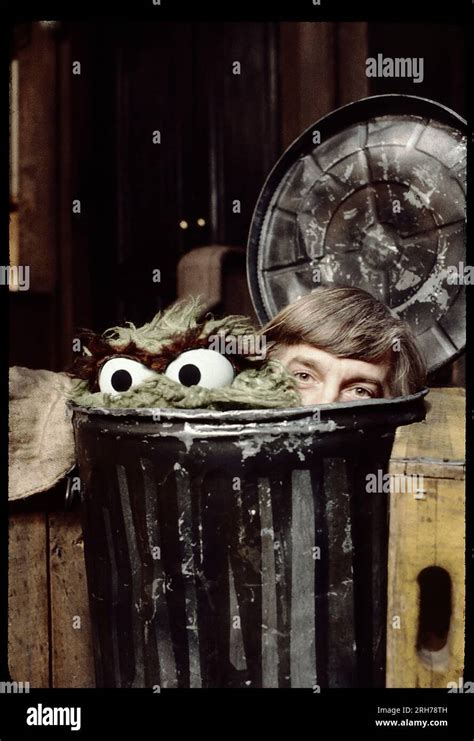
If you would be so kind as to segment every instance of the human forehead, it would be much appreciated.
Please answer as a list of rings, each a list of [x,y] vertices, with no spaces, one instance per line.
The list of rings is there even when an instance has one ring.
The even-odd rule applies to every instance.
[[[284,364],[299,363],[309,366],[315,366],[322,372],[333,371],[335,367],[352,375],[362,376],[366,375],[368,380],[372,377],[378,380],[384,377],[388,369],[388,363],[384,362],[377,363],[355,359],[338,357],[328,352],[306,343],[300,343],[298,344],[277,346],[272,353]]]

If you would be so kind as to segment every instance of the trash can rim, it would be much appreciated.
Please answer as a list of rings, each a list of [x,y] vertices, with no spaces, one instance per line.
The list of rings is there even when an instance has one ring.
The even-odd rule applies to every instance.
[[[84,406],[70,399],[66,403],[67,407],[74,412],[88,416],[119,417],[133,418],[137,417],[154,419],[158,410],[161,421],[165,419],[172,421],[199,420],[211,422],[220,421],[224,422],[229,421],[251,422],[266,421],[287,421],[311,417],[318,411],[322,420],[341,414],[345,416],[347,413],[368,410],[394,412],[401,407],[417,407],[429,392],[429,388],[425,388],[413,394],[398,397],[349,402],[342,402],[320,405],[273,409],[231,409],[221,410],[164,408],[158,407],[111,408]]]

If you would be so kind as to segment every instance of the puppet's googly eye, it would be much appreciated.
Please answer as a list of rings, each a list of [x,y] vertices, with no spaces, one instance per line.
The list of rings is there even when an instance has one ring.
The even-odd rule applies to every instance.
[[[202,349],[196,349],[183,352],[180,356],[170,363],[166,370],[165,375],[169,378],[185,386],[191,386],[198,385],[210,389],[231,385],[234,379],[234,372],[232,364],[225,356],[214,350]]]
[[[116,395],[125,392],[151,378],[156,378],[158,374],[143,364],[130,358],[118,356],[105,362],[99,374],[99,387],[101,392]]]

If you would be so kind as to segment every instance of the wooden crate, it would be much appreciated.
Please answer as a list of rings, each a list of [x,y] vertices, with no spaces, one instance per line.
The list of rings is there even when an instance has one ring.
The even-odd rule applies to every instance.
[[[389,583],[387,629],[388,670],[387,687],[421,687],[446,688],[449,681],[458,682],[463,674],[464,657],[465,573],[465,390],[458,388],[446,389],[433,389],[427,398],[431,407],[426,421],[397,429],[389,472],[404,477],[411,475],[423,476],[424,495],[408,493],[409,486],[398,486],[398,493],[392,492],[389,555]],[[420,589],[417,576],[425,569],[434,566],[444,569],[450,576],[452,587],[451,619],[446,646],[441,651],[420,653],[417,649],[417,640],[420,606]]]
[[[392,494],[389,559],[387,687],[446,687],[448,681],[457,681],[462,676],[464,641],[464,424],[465,393],[460,389],[433,389],[428,397],[431,407],[425,422],[398,429],[389,473],[402,475],[423,474],[426,492],[422,500],[408,493]],[[9,568],[9,663],[12,680],[30,682],[31,687],[94,687],[93,662],[82,535],[78,510],[70,512],[61,511],[16,513],[10,517]],[[444,665],[427,667],[416,651],[419,603],[417,576],[421,570],[432,565],[441,566],[449,572],[453,586],[452,617]]]
[[[31,687],[53,687],[74,688],[95,686],[83,544],[79,512],[54,511],[50,512],[16,513],[10,517],[9,562],[9,666],[12,679],[18,681],[29,681]]]

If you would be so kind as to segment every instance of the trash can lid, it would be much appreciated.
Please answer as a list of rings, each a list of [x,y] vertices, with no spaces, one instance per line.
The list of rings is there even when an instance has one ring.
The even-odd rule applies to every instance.
[[[466,122],[456,113],[436,102],[414,96],[390,94],[365,98],[331,112],[304,131],[283,154],[266,179],[253,214],[247,250],[248,283],[257,315],[262,325],[291,302],[320,286],[359,286],[386,303],[414,332],[431,372],[457,357],[465,347],[465,288],[463,284],[465,252]]]

